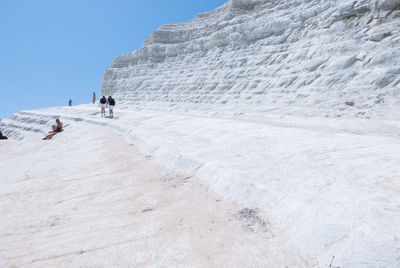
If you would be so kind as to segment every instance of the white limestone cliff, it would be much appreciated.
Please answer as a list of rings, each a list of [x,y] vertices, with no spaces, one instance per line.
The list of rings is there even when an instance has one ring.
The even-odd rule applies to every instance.
[[[105,72],[102,87],[102,94],[113,94],[126,105],[153,109],[195,111],[206,113],[244,114],[255,113],[260,115],[284,110],[284,113],[316,114],[324,116],[346,116],[367,117],[374,116],[399,117],[400,71],[400,4],[399,0],[373,1],[339,1],[290,1],[232,0],[214,11],[200,14],[191,21],[163,26],[154,32],[146,39],[142,48],[129,54],[117,57]]]

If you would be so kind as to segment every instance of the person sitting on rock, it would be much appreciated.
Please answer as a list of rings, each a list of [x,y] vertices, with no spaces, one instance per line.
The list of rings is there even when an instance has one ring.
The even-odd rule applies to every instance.
[[[3,139],[8,139],[8,137],[3,135],[1,131],[0,132],[0,140]]]
[[[63,131],[63,125],[59,119],[56,119],[56,123],[57,123],[56,125],[52,125],[52,127],[53,131],[50,131],[47,136],[42,139],[44,140],[48,140],[52,138],[52,137],[58,133]]]

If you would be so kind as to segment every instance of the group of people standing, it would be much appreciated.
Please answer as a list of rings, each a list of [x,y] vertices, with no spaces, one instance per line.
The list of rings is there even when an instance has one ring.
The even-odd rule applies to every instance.
[[[113,118],[113,111],[115,104],[115,100],[110,96],[106,99],[105,95],[104,97],[103,95],[102,98],[100,98],[99,104],[101,108],[101,116],[104,117],[106,116],[106,112],[105,110],[108,106],[109,110],[109,117],[112,118]]]
[[[101,108],[101,116],[104,117],[106,116],[106,112],[105,110],[108,106],[109,110],[109,117],[112,118],[113,118],[113,111],[115,104],[115,100],[110,95],[107,99],[104,95],[100,98],[99,105]],[[93,97],[92,101],[94,105],[96,102],[96,94],[97,93],[93,92]],[[72,99],[70,99],[68,103],[70,107],[71,105],[72,107]]]

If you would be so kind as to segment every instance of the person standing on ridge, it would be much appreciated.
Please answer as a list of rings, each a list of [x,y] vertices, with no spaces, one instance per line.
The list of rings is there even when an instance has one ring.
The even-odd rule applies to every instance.
[[[109,114],[110,118],[113,118],[113,111],[115,104],[115,100],[111,97],[113,96],[109,96],[107,102],[107,103],[109,107]]]
[[[70,99],[68,103],[69,103],[69,106],[72,106],[72,99]]]
[[[102,117],[105,116],[105,111],[107,100],[104,95],[103,97],[102,95],[102,98],[100,98],[100,102],[99,104],[101,108],[101,115]]]
[[[93,104],[95,104],[96,96],[95,92],[93,92]]]

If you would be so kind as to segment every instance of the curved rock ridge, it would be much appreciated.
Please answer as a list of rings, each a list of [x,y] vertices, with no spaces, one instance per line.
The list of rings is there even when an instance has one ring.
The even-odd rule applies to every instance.
[[[117,57],[105,72],[102,84],[102,94],[111,94],[118,98],[120,104],[133,107],[173,111],[198,111],[202,113],[251,114],[275,113],[275,112],[330,116],[383,117],[393,118],[400,116],[400,45],[400,0],[355,1],[335,0],[328,1],[308,0],[287,1],[279,0],[232,0],[211,12],[198,14],[193,20],[177,24],[165,25],[151,34],[145,41],[143,47],[129,54]]]

